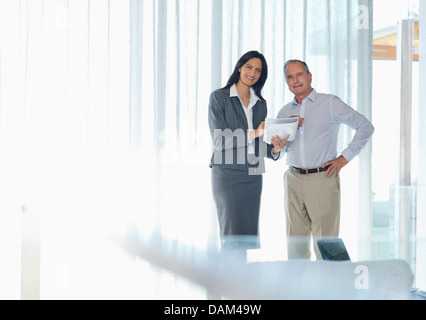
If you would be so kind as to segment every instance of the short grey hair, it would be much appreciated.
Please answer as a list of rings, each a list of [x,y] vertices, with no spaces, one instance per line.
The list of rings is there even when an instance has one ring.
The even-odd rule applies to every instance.
[[[303,66],[305,70],[306,74],[310,74],[310,71],[308,65],[303,61],[295,59],[291,59],[286,62],[284,66],[284,74],[286,74],[286,71],[289,65],[296,63],[301,63]]]

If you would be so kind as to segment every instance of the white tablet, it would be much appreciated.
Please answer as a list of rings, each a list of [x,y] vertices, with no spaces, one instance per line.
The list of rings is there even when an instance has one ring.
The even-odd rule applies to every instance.
[[[265,120],[265,124],[264,141],[271,143],[271,138],[274,136],[278,136],[282,140],[284,140],[286,136],[290,134],[288,141],[292,142],[295,138],[298,126],[299,120],[299,116],[294,118],[268,118]]]

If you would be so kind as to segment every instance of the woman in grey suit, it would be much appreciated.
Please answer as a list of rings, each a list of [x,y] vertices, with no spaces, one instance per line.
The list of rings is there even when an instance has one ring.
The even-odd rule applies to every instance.
[[[240,58],[225,87],[214,91],[210,96],[208,119],[213,143],[213,153],[210,164],[213,196],[216,206],[220,230],[221,250],[229,252],[246,260],[247,249],[255,249],[260,247],[259,234],[259,218],[264,168],[264,156],[274,159],[273,153],[279,155],[280,147],[263,143],[264,123],[267,116],[267,104],[261,93],[268,75],[268,69],[266,61],[263,55],[256,51],[249,51]]]

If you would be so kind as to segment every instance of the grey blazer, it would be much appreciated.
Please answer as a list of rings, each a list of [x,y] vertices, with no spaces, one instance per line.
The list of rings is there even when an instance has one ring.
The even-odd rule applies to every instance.
[[[210,96],[208,118],[209,126],[213,144],[213,153],[211,158],[210,167],[219,166],[243,171],[247,171],[251,168],[257,168],[257,173],[265,173],[264,158],[267,157],[273,159],[271,152],[273,148],[273,146],[264,142],[262,137],[255,139],[255,155],[248,155],[248,140],[247,136],[248,130],[248,125],[246,117],[238,97],[230,97],[230,89],[223,88],[213,91]],[[267,116],[267,106],[266,101],[258,101],[253,108],[253,128],[258,128],[261,122],[265,120]]]

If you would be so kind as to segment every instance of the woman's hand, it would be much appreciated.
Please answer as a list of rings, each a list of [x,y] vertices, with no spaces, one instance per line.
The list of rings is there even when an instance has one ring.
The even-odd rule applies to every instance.
[[[254,130],[249,133],[250,137],[251,142],[252,141],[257,138],[262,137],[264,135],[265,123],[264,121],[260,123],[259,127],[255,130]]]
[[[285,147],[290,136],[291,135],[287,135],[285,139],[283,140],[282,140],[277,136],[271,138],[271,141],[274,146],[273,150],[272,148],[272,153],[275,154],[277,154]]]

